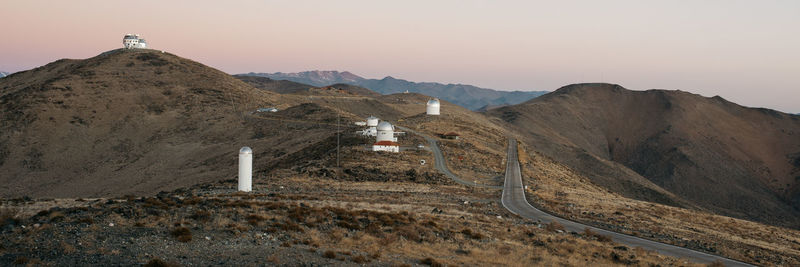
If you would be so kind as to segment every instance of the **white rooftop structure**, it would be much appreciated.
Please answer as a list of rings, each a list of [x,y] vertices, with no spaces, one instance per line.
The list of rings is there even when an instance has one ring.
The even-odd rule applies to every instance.
[[[377,134],[377,128],[379,121],[378,117],[371,116],[367,118],[365,122],[356,122],[356,125],[362,126],[366,126],[367,128],[363,130],[355,132],[358,134],[361,134],[365,136],[376,136]]]
[[[396,142],[397,140],[398,139],[394,137],[394,126],[388,122],[384,121],[380,123],[379,123],[377,127],[377,135],[376,142],[387,141]]]
[[[426,114],[429,115],[440,115],[440,101],[436,98],[432,99],[427,102]]]
[[[377,117],[371,116],[369,117],[368,117],[366,122],[368,127],[377,127],[378,125],[379,119]]]
[[[124,48],[128,49],[141,48],[147,48],[147,44],[145,39],[141,38],[138,34],[126,34],[123,39],[123,44]]]
[[[397,142],[397,137],[394,135],[400,134],[404,134],[404,132],[395,132],[395,126],[388,122],[384,121],[378,124],[377,127],[371,128],[377,130],[376,139],[376,143],[373,144],[372,149],[373,151],[377,151],[400,152],[400,146]]]
[[[373,144],[372,149],[374,151],[383,151],[392,152],[396,153],[399,152],[399,144],[395,142],[391,141],[381,141]]]

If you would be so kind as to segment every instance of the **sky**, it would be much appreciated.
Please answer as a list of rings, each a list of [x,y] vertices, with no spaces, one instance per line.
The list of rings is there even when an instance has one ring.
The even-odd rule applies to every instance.
[[[382,78],[386,76],[421,82],[460,83],[501,90],[555,90],[564,85],[585,82],[616,83],[633,90],[659,89],[682,90],[709,97],[717,95],[745,106],[770,108],[785,112],[800,113],[800,1],[682,1],[502,1],[461,0],[457,1],[348,1],[263,0],[259,1],[151,1],[77,0],[71,1],[3,0],[0,10],[3,40],[0,44],[0,71],[14,72],[34,68],[62,58],[88,58],[121,46],[124,33],[139,33],[151,48],[167,51],[233,74],[251,72],[295,72],[311,70],[349,71],[366,78]]]

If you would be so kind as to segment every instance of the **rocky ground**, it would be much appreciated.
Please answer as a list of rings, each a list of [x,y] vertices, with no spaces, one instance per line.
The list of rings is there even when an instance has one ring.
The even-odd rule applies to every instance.
[[[206,184],[147,197],[132,197],[65,201],[20,199],[4,200],[0,244],[0,260],[3,264],[64,265],[134,265],[149,264],[196,265],[351,265],[406,266],[424,264],[435,266],[450,265],[484,266],[489,265],[588,265],[640,264],[688,265],[683,261],[646,251],[616,245],[593,233],[565,233],[556,225],[538,225],[510,214],[500,206],[498,192],[437,183],[400,181],[391,182],[351,181],[308,175],[294,175],[265,179],[255,184],[253,193],[235,192],[235,180]],[[34,212],[35,207],[47,207],[43,203],[54,206]]]

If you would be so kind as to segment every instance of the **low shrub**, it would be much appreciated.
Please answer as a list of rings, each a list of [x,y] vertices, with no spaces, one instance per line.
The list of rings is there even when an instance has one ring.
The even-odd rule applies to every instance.
[[[322,256],[325,258],[333,259],[336,258],[336,253],[334,251],[330,250],[326,250],[323,254]]]
[[[175,267],[179,266],[178,264],[167,262],[158,258],[153,258],[144,265],[144,267]]]
[[[171,235],[181,242],[188,242],[192,240],[192,235],[191,230],[185,227],[177,227],[171,231]]]
[[[369,262],[368,261],[368,259],[362,255],[358,255],[353,257],[352,256],[352,261],[355,263],[361,264]]]
[[[423,264],[428,265],[434,267],[444,267],[445,265],[439,262],[432,258],[428,257],[421,260],[420,259],[420,264]]]
[[[474,232],[470,229],[468,228],[466,228],[462,230],[461,233],[470,238],[475,239],[483,239],[485,236],[482,234],[478,232]]]

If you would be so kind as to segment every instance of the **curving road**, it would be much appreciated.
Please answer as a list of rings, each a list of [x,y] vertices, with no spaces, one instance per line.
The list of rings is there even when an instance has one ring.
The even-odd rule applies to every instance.
[[[582,232],[587,228],[597,233],[610,237],[613,241],[632,247],[639,247],[657,252],[664,255],[678,257],[701,263],[711,263],[715,261],[720,261],[726,266],[752,266],[752,265],[719,256],[632,236],[597,228],[551,215],[532,206],[525,197],[517,151],[517,141],[513,138],[509,140],[506,165],[505,181],[503,187],[480,184],[462,179],[453,173],[447,168],[444,157],[435,138],[408,128],[395,125],[400,129],[420,136],[427,140],[435,158],[435,168],[456,182],[463,185],[498,189],[503,188],[501,200],[502,205],[511,212],[521,217],[537,221],[544,224],[555,221],[564,226],[567,231]]]
[[[502,194],[501,202],[504,207],[516,215],[543,223],[547,223],[555,221],[563,225],[567,231],[581,232],[588,228],[597,233],[611,237],[613,241],[633,247],[639,247],[650,250],[656,251],[660,254],[688,259],[700,263],[710,263],[716,261],[720,261],[726,266],[751,266],[749,264],[714,255],[672,245],[657,242],[597,228],[568,220],[560,218],[544,212],[534,207],[526,200],[521,175],[517,152],[517,144],[515,139],[509,139],[506,172],[505,181]]]
[[[444,173],[447,177],[451,179],[457,183],[469,186],[488,188],[497,189],[502,189],[502,186],[495,186],[475,183],[474,181],[469,181],[462,179],[450,171],[447,166],[443,154],[438,146],[438,143],[436,139],[430,136],[413,130],[402,126],[395,125],[396,128],[409,132],[422,137],[428,141],[430,149],[433,152],[435,160],[434,159],[435,168]]]

